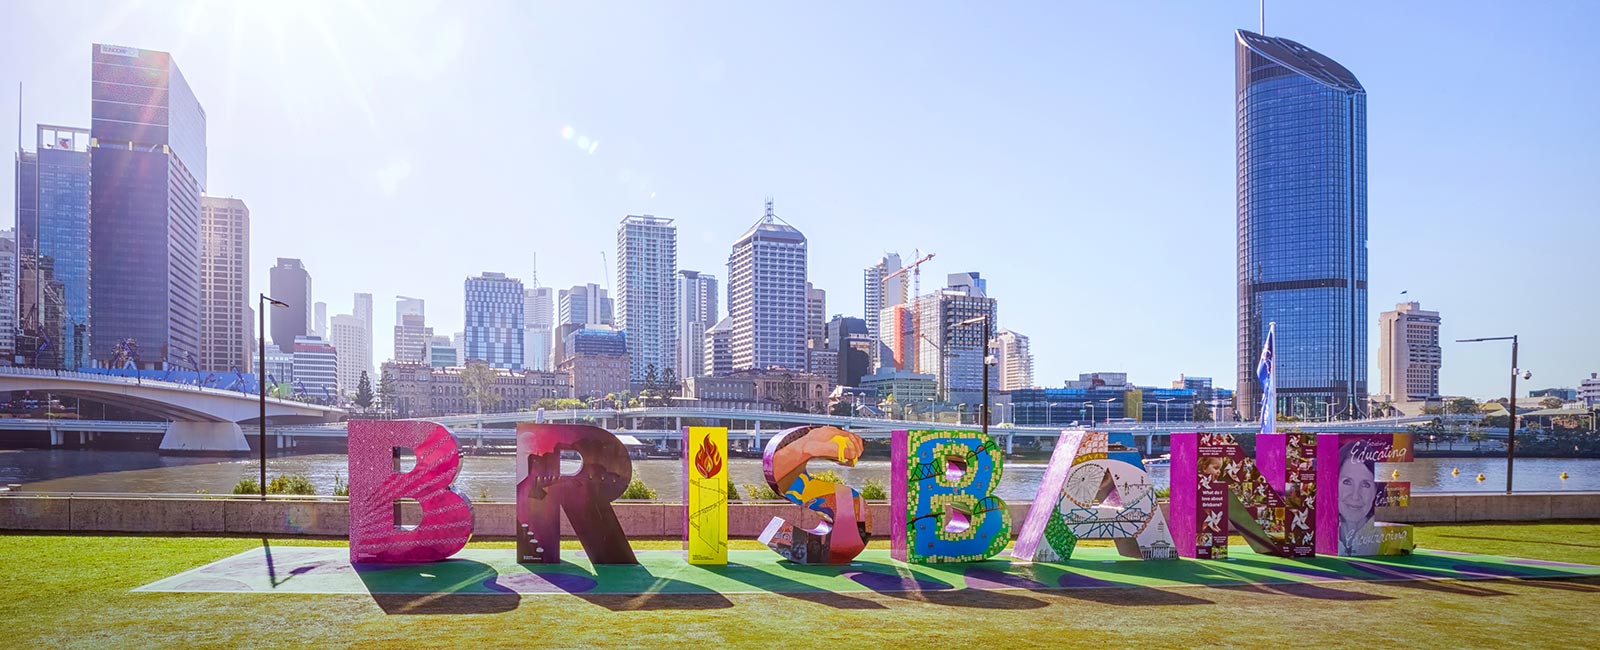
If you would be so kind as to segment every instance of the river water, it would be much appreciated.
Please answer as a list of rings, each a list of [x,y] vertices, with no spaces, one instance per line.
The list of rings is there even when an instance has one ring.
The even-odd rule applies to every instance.
[[[26,492],[227,493],[240,478],[258,476],[258,460],[164,456],[155,451],[64,450],[0,450],[0,486],[19,485],[11,489]],[[1412,463],[1380,464],[1379,478],[1411,482],[1413,492],[1492,492],[1505,490],[1505,459],[1483,458],[1421,458]],[[1600,459],[1528,459],[1516,460],[1514,488],[1519,491],[1600,491]],[[508,456],[466,456],[455,486],[473,499],[513,500],[514,458]],[[321,494],[331,494],[336,476],[347,475],[345,454],[308,454],[268,458],[268,475],[297,474],[308,477]],[[684,471],[682,460],[635,460],[633,473],[658,492],[660,500],[681,500]],[[1007,461],[997,495],[1011,501],[1030,501],[1037,489],[1045,466],[1042,462]],[[813,460],[812,470],[834,469],[852,485],[859,486],[871,478],[887,485],[890,464],[884,460],[866,460],[851,468]],[[730,473],[736,485],[763,483],[759,459],[730,458]],[[1160,487],[1169,483],[1166,467],[1152,467],[1151,480]],[[576,469],[576,462],[564,464],[569,472]]]

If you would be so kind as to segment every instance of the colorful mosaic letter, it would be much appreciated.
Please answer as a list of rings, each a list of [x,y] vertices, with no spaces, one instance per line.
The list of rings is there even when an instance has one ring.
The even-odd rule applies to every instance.
[[[1378,462],[1412,462],[1414,450],[1410,434],[1323,434],[1318,436],[1318,456],[1329,461],[1318,465],[1318,482],[1323,486],[1317,497],[1317,553],[1345,556],[1408,555],[1414,547],[1413,530],[1411,525],[1376,522],[1377,506],[1409,506],[1410,482],[1380,481],[1374,465]]]
[[[1155,490],[1135,450],[1131,452],[1132,436],[1118,433],[1117,450],[1129,449],[1131,453],[1113,453],[1110,436],[1103,432],[1065,431],[1061,435],[1012,553],[1017,560],[1047,562],[1070,559],[1078,539],[1113,539],[1121,555],[1151,560],[1177,558],[1165,518],[1157,506]]]
[[[854,466],[865,445],[859,436],[834,426],[805,426],[787,430],[772,439],[764,450],[763,465],[765,477],[770,486],[786,499],[816,513],[822,520],[816,527],[808,529],[780,518],[773,518],[758,539],[785,558],[800,564],[846,564],[864,550],[871,533],[871,524],[865,501],[857,491],[846,485],[818,479],[805,470],[810,459],[829,459],[843,466]]]
[[[726,564],[728,545],[728,512],[727,429],[723,427],[686,427],[684,431],[685,473],[686,550],[689,564]]]
[[[472,536],[473,520],[470,500],[450,486],[460,467],[457,441],[447,429],[432,422],[355,420],[348,423],[349,520],[350,556],[351,563],[417,563],[444,560],[463,548]],[[414,499],[421,508],[421,521],[416,527],[399,527],[398,500]],[[417,462],[409,472],[399,473],[399,449],[412,449]]]
[[[1010,540],[1011,520],[1007,503],[992,494],[1003,473],[1003,452],[990,437],[978,432],[950,431],[896,431],[892,433],[891,487],[891,556],[900,561],[918,563],[977,562],[999,554]]]
[[[1315,555],[1314,507],[1316,496],[1316,436],[1312,434],[1257,434],[1255,459],[1247,457],[1231,433],[1173,433],[1171,460],[1170,524],[1178,552],[1182,557],[1226,559],[1230,521],[1255,551],[1288,557],[1307,557]]]
[[[517,427],[517,551],[519,562],[560,563],[560,516],[563,511],[589,558],[594,564],[637,564],[637,560],[611,505],[625,490],[632,476],[631,462],[621,441],[605,429],[584,425],[524,424]],[[562,475],[562,451],[576,452],[577,458],[567,461],[578,465],[576,474]]]

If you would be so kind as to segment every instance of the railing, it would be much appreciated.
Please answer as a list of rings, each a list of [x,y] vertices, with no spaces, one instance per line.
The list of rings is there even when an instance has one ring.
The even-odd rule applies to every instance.
[[[0,367],[0,377],[10,376],[36,377],[115,384],[199,393],[235,399],[258,399],[258,393],[217,388],[195,383],[186,383],[147,378],[140,376],[131,377],[117,374],[83,372],[71,370],[55,370],[18,366]],[[267,397],[268,403],[282,406],[336,412],[342,412],[339,408],[271,397]]]

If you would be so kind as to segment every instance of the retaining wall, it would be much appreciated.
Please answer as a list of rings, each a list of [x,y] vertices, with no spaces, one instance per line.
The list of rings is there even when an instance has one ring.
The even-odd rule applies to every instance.
[[[154,498],[129,495],[84,497],[11,493],[0,496],[0,530],[29,531],[248,534],[346,537],[348,533],[348,504],[343,501],[256,499],[224,497]],[[1405,523],[1432,523],[1478,521],[1535,521],[1555,519],[1600,519],[1600,492],[1583,493],[1483,494],[1412,495],[1409,508],[1380,508],[1378,520]],[[612,505],[629,537],[681,537],[684,533],[684,513],[682,504],[646,502],[619,502]],[[803,526],[815,524],[814,515],[787,503],[730,503],[729,508],[729,533],[734,538],[755,538],[775,515],[798,519]],[[514,504],[508,503],[474,503],[475,537],[512,537],[515,524]],[[869,504],[875,530],[882,534],[890,519],[887,504]],[[1011,503],[1013,531],[1019,530],[1030,503]],[[413,503],[402,511],[402,523],[414,523],[421,517]],[[563,517],[563,535],[573,534]]]

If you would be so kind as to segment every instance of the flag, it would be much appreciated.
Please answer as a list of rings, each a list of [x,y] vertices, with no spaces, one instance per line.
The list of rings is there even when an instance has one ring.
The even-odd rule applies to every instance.
[[[1269,330],[1263,348],[1257,370],[1258,379],[1261,385],[1262,399],[1260,410],[1261,432],[1265,434],[1275,433],[1276,407],[1275,361],[1274,354],[1275,322],[1269,324]]]

